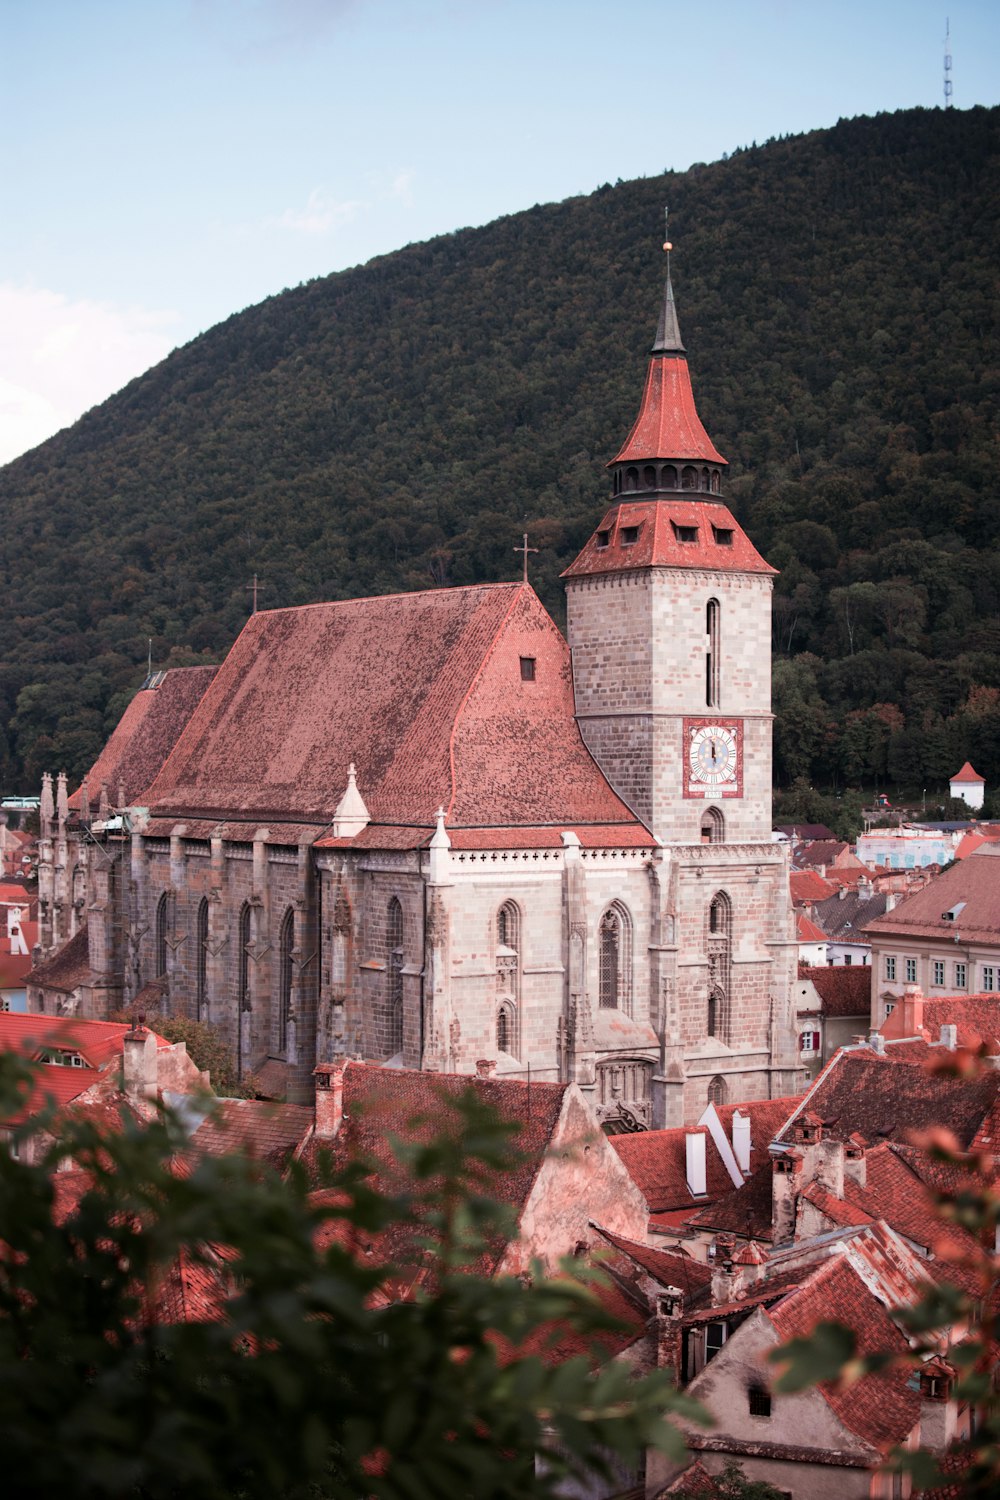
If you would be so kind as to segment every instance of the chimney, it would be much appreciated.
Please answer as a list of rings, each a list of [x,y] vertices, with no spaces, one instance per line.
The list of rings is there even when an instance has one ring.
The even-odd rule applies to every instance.
[[[737,1110],[733,1113],[732,1124],[732,1144],[738,1167],[744,1176],[748,1176],[750,1172],[751,1150],[752,1145],[751,1134],[751,1121]]]
[[[495,1073],[497,1065],[496,1060],[486,1059],[479,1059],[476,1063],[476,1074],[478,1078],[483,1079],[491,1078]]]
[[[921,988],[914,984],[908,984],[904,987],[904,991],[900,1006],[902,1013],[903,1037],[909,1037],[919,1036],[923,1026],[923,1018],[924,998]]]
[[[943,1024],[940,1029],[940,1044],[950,1050],[955,1050],[957,1046],[957,1025],[953,1024]]]
[[[706,1131],[704,1127],[686,1132],[686,1177],[689,1190],[694,1197],[705,1196],[707,1189],[706,1164]]]
[[[885,1040],[881,1033],[873,1030],[870,1034],[868,1041],[869,1046],[877,1055],[885,1055]]]
[[[759,1280],[764,1273],[764,1268],[767,1263],[767,1254],[752,1238],[739,1252],[735,1258],[735,1263],[742,1272],[744,1289],[748,1290]]]
[[[651,1330],[655,1342],[656,1368],[671,1370],[679,1379],[681,1367],[681,1320],[684,1308],[684,1294],[679,1287],[669,1286],[655,1297],[655,1309]]]
[[[315,1080],[314,1127],[316,1138],[323,1140],[333,1139],[338,1134],[343,1118],[343,1091],[345,1063],[321,1063],[312,1071]]]
[[[713,1303],[724,1304],[739,1298],[742,1294],[744,1277],[742,1267],[737,1266],[734,1256],[734,1242],[727,1237],[719,1237],[716,1241],[716,1251],[711,1284],[711,1292]]]
[[[135,1026],[123,1036],[123,1090],[129,1101],[146,1111],[157,1096],[157,1039],[151,1031],[141,1026]]]
[[[898,892],[891,890],[886,893],[886,900],[885,913],[888,914],[894,909],[898,901]]]

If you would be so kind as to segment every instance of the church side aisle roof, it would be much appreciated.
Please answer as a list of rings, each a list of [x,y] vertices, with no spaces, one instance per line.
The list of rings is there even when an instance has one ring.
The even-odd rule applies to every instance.
[[[519,582],[370,598],[257,613],[247,623],[147,795],[155,821],[171,816],[328,824],[346,785],[349,762],[357,766],[357,783],[372,818],[363,842],[377,844],[403,826],[432,831],[438,806],[445,807],[449,829],[606,825],[651,837],[611,788],[586,749],[575,721],[568,646],[530,587]]]

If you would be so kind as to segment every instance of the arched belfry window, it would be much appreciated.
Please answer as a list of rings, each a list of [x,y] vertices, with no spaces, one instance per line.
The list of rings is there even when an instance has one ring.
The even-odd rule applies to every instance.
[[[520,994],[521,938],[521,913],[515,902],[507,901],[498,909],[496,921],[496,1050],[517,1056],[520,1050],[518,1030]]]
[[[403,1047],[403,987],[404,935],[402,907],[398,898],[392,897],[388,904],[386,914],[386,947],[385,960],[386,982],[386,1055],[392,1057],[401,1052]]]
[[[718,707],[720,702],[720,624],[721,608],[718,599],[709,599],[706,609],[706,706],[711,707]]]
[[[290,906],[286,911],[282,920],[279,937],[278,974],[278,1049],[280,1055],[284,1055],[288,1045],[288,1026],[292,1011],[293,952],[294,940],[294,911]]]
[[[716,1074],[709,1083],[707,1093],[707,1102],[718,1106],[726,1104],[728,1091],[724,1078]]]
[[[724,818],[720,808],[711,805],[704,812],[701,822],[701,842],[706,843],[724,843],[725,833]]]
[[[730,900],[726,892],[718,892],[712,899],[709,909],[709,933],[722,936],[728,940],[731,931],[732,909]]]
[[[206,1019],[207,1007],[207,972],[209,929],[209,904],[207,898],[202,898],[197,909],[196,926],[195,965],[196,1019],[201,1020]]]
[[[155,922],[155,977],[159,978],[165,975],[167,971],[167,959],[168,945],[167,941],[168,907],[168,893],[164,892],[161,896],[156,909]]]
[[[617,1008],[630,1015],[632,1010],[632,933],[630,917],[622,904],[615,902],[602,916],[599,928],[599,1003],[602,1008]]]

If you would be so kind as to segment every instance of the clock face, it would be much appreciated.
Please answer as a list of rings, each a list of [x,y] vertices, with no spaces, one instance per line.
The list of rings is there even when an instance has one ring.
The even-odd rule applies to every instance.
[[[685,795],[698,798],[737,797],[742,795],[742,725],[740,721],[730,720],[688,719],[684,723]]]

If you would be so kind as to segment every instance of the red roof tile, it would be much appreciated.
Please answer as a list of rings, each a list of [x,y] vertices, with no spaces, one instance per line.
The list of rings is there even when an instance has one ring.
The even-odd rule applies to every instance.
[[[726,465],[726,461],[712,443],[700,420],[695,405],[687,360],[680,354],[655,355],[650,359],[638,415],[634,424],[612,464],[650,459],[694,460]]]
[[[802,870],[791,870],[789,877],[790,892],[793,905],[811,904],[827,898],[836,893],[836,886],[820,874],[817,869],[809,868]]]
[[[843,1256],[837,1256],[820,1264],[800,1289],[766,1312],[782,1342],[809,1335],[820,1321],[846,1322],[855,1334],[859,1355],[888,1351],[907,1352],[907,1341],[882,1305]],[[825,1382],[819,1388],[835,1413],[851,1431],[880,1452],[905,1439],[919,1420],[920,1396],[909,1387],[907,1370],[865,1376],[843,1390]]]
[[[866,1021],[870,1015],[871,993],[871,969],[867,966],[826,965],[802,968],[799,977],[811,980],[820,997],[823,1015],[831,1017],[864,1017]]]
[[[213,1102],[210,1113],[191,1136],[192,1149],[210,1155],[223,1155],[240,1152],[282,1170],[310,1133],[313,1123],[313,1109],[302,1105],[253,1100],[225,1098]]]
[[[31,985],[70,994],[90,976],[87,926],[85,922],[73,937],[66,942],[48,959],[41,962],[29,972],[26,982]]]
[[[605,1240],[663,1286],[676,1286],[688,1295],[700,1292],[712,1282],[712,1268],[679,1250],[663,1250],[636,1242],[597,1226],[598,1231]]]
[[[216,666],[169,669],[158,687],[137,692],[87,776],[88,794],[92,816],[96,814],[102,783],[107,784],[111,805],[117,805],[120,783],[124,786],[126,805],[143,804],[144,796],[216,672]],[[70,810],[79,810],[82,790],[78,788],[69,798]]]
[[[958,772],[949,778],[951,783],[961,783],[984,784],[984,778],[977,773],[971,765],[969,761],[966,761]]]
[[[729,510],[721,503],[704,500],[650,499],[618,502],[609,510],[574,562],[561,575],[565,578],[587,577],[653,567],[686,568],[713,571],[775,574],[775,570],[764,561]],[[639,530],[634,544],[623,541],[622,532],[626,528]],[[694,540],[680,540],[679,530],[696,533]],[[729,534],[729,543],[719,540],[720,533]]]
[[[123,1053],[122,1039],[130,1029],[129,1025],[62,1016],[0,1011],[0,1051],[13,1053],[28,1059],[37,1058],[44,1047],[77,1054],[83,1059],[83,1066],[38,1063],[33,1087],[23,1105],[6,1123],[19,1123],[30,1118],[48,1104],[62,1108],[78,1098],[101,1079],[103,1070]],[[156,1035],[158,1047],[167,1048],[171,1043]]]
[[[845,1141],[855,1132],[871,1143],[886,1138],[904,1142],[910,1132],[936,1125],[952,1131],[966,1149],[1000,1093],[1000,1074],[991,1070],[976,1078],[954,1078],[930,1075],[915,1057],[913,1062],[898,1059],[898,1047],[889,1047],[884,1057],[866,1047],[841,1049],[819,1075],[801,1105],[824,1121],[827,1134]],[[787,1125],[778,1134],[778,1139],[788,1139]],[[921,1056],[926,1057],[928,1049],[921,1047]]]
[[[812,943],[821,942],[826,943],[827,935],[819,926],[804,914],[800,912],[796,914],[797,938],[800,943]]]
[[[966,941],[982,940],[996,942],[1000,934],[1000,853],[995,843],[986,843],[968,857],[945,870],[925,886],[900,900],[891,912],[867,924],[868,934],[926,935]],[[942,914],[961,904],[965,904],[954,920],[945,919]]]
[[[518,1127],[510,1146],[510,1166],[505,1170],[491,1175],[487,1184],[491,1198],[508,1206],[519,1219],[551,1143],[569,1085],[422,1072],[349,1062],[343,1070],[343,1124],[333,1139],[310,1138],[300,1157],[310,1171],[317,1171],[324,1155],[329,1155],[336,1168],[361,1160],[373,1164],[372,1184],[380,1191],[392,1194],[410,1183],[392,1148],[393,1138],[414,1144],[446,1129],[460,1130],[462,1119],[454,1103],[470,1089],[501,1119]],[[388,1260],[411,1254],[412,1230],[399,1225],[370,1246],[373,1254]],[[485,1273],[495,1268],[507,1243],[495,1245],[479,1267]]]
[[[443,804],[451,827],[597,824],[642,827],[614,793],[583,744],[575,722],[569,654],[565,641],[529,587],[507,584],[355,600],[259,613],[251,618],[211,684],[149,794],[155,816],[228,817],[312,821],[327,827],[346,785],[349,762],[357,764],[357,785],[374,822],[433,829],[436,809]],[[535,659],[534,681],[521,680],[520,658]]]

